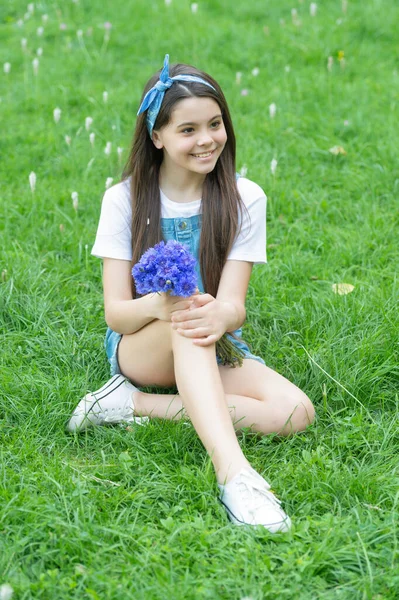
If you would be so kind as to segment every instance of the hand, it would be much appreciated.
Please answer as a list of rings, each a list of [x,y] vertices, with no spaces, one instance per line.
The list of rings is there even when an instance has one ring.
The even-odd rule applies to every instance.
[[[217,342],[224,334],[226,330],[225,310],[225,303],[219,301],[209,294],[199,294],[190,297],[191,304],[188,309],[175,311],[172,316],[172,328],[176,330],[182,336],[193,339],[193,343],[200,346],[207,346]]]
[[[176,311],[183,312],[189,309],[192,304],[192,297],[188,298],[177,296],[173,296],[168,293],[162,292],[148,295],[151,300],[152,306],[152,316],[157,319],[170,322],[172,320],[172,316]]]

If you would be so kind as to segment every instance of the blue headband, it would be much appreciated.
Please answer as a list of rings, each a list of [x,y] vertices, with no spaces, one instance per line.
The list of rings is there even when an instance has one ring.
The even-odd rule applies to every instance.
[[[163,98],[167,89],[169,89],[175,81],[196,82],[206,85],[216,91],[214,87],[206,81],[199,77],[192,75],[178,75],[171,78],[169,76],[169,55],[165,54],[164,65],[160,75],[159,81],[146,94],[141,104],[137,114],[138,115],[147,110],[147,114],[146,118],[147,128],[151,138],[154,125],[162,104]]]

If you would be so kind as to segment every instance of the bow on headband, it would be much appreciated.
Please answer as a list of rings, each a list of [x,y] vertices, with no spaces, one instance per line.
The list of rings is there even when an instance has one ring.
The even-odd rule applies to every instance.
[[[171,78],[169,76],[169,56],[167,53],[165,56],[163,68],[161,72],[159,81],[146,94],[141,104],[137,114],[138,115],[147,110],[147,114],[146,118],[147,128],[151,138],[154,125],[162,104],[163,98],[167,89],[169,89],[175,81],[196,82],[206,85],[216,91],[214,87],[202,78],[192,75],[178,75]]]

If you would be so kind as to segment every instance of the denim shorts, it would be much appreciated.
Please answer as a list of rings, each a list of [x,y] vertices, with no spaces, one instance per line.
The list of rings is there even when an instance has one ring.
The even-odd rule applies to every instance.
[[[106,333],[104,346],[105,348],[110,367],[111,376],[121,373],[118,362],[118,348],[122,335],[108,328]],[[266,364],[262,358],[251,353],[248,346],[241,338],[242,330],[238,329],[233,333],[241,339],[237,340],[229,336],[236,347],[242,350],[244,354],[243,358],[256,360],[262,364]],[[218,364],[220,364],[220,359],[216,356]]]

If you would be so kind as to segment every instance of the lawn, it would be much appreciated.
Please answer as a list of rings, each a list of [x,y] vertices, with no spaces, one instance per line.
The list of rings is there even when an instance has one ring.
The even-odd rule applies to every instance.
[[[12,599],[273,600],[382,600],[399,598],[399,545],[397,523],[399,494],[398,227],[399,67],[397,33],[399,6],[395,0],[326,0],[313,7],[307,0],[288,2],[201,0],[196,7],[186,0],[75,1],[27,3],[9,0],[0,9],[0,157],[0,600]],[[290,438],[240,433],[240,441],[248,459],[273,485],[294,523],[291,533],[273,536],[261,528],[238,528],[230,524],[219,501],[212,465],[192,426],[153,419],[146,427],[99,428],[80,436],[67,435],[63,426],[79,398],[109,378],[103,342],[106,327],[102,307],[101,262],[90,255],[107,178],[117,182],[127,157],[142,88],[152,72],[161,67],[166,51],[172,62],[188,62],[214,75],[226,93],[236,129],[238,145],[237,168],[262,186],[268,195],[268,265],[255,266],[248,295],[245,337],[270,366],[300,386],[314,402],[318,419],[306,432]]]

